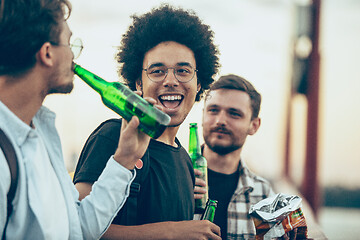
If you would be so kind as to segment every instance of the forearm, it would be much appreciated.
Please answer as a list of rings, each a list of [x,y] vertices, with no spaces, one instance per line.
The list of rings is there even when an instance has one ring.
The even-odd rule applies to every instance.
[[[129,226],[111,225],[107,232],[103,235],[103,239],[114,240],[132,240],[137,239],[158,240],[170,240],[174,239],[179,240],[195,240],[202,239],[221,240],[220,233],[220,228],[214,224],[209,221],[186,221],[172,222],[161,222],[141,225],[133,226]]]
[[[161,239],[171,239],[169,235],[169,229],[171,228],[172,222],[162,222],[158,223],[154,223],[134,226],[130,226],[114,225],[113,223],[102,237],[102,239],[111,240],[123,240],[146,239],[150,240]]]
[[[91,193],[81,201],[78,210],[81,222],[81,225],[84,235],[90,238],[95,237],[99,237],[107,228],[110,224],[113,218],[125,202],[128,195],[131,182],[134,177],[131,172],[119,166],[115,161],[110,159],[107,165],[97,182],[93,184]]]

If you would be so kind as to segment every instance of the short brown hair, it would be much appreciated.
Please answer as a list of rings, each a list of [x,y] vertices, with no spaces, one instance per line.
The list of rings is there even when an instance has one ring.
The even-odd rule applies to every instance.
[[[251,83],[244,78],[233,74],[222,76],[210,86],[210,90],[206,93],[205,102],[210,92],[219,89],[230,89],[237,90],[245,92],[249,95],[251,101],[252,115],[252,119],[254,119],[258,117],[260,111],[261,101],[261,96],[254,87]]]
[[[71,3],[67,0],[0,0],[0,75],[13,75],[22,73],[33,67],[36,61],[35,55],[46,41],[52,41],[57,42],[62,29],[60,22],[70,15],[71,9]]]

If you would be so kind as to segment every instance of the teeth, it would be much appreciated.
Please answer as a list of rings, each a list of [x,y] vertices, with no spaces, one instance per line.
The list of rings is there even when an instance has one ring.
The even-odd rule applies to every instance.
[[[161,96],[161,100],[173,101],[177,100],[181,100],[181,96],[179,95],[169,95],[165,96]]]

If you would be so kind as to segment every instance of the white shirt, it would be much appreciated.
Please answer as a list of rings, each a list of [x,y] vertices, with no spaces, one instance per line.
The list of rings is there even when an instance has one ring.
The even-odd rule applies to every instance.
[[[79,195],[65,167],[60,140],[55,127],[55,114],[45,107],[41,107],[33,119],[36,130],[23,122],[15,115],[0,101],[0,127],[8,137],[14,147],[18,160],[18,182],[15,196],[12,202],[14,207],[6,229],[4,229],[7,213],[7,194],[11,182],[9,168],[1,150],[0,153],[0,237],[5,230],[6,240],[30,239],[43,240],[62,238],[72,240],[99,239],[109,226],[129,195],[130,185],[135,177],[135,172],[133,173],[119,164],[111,157],[99,178],[94,184],[90,195],[79,202]],[[55,236],[48,227],[53,228],[54,224],[53,219],[61,231],[69,229],[69,233],[58,233],[66,236],[64,238]],[[55,181],[53,177],[57,178],[58,183],[52,185],[46,181]],[[59,211],[63,211],[66,217],[60,217]],[[62,193],[64,199],[59,201],[59,197]],[[64,200],[66,208],[60,207]],[[38,176],[44,174],[52,174],[52,176]],[[49,189],[50,185],[56,189]],[[46,162],[51,165],[42,165]],[[45,197],[50,197],[48,202]],[[61,190],[57,189],[60,184]],[[38,165],[34,163],[40,161]],[[44,207],[43,202],[47,203]],[[45,147],[46,151],[41,148]],[[47,237],[49,233],[51,237]]]
[[[66,206],[64,196],[59,181],[57,177],[42,139],[41,138],[37,138],[36,154],[33,162],[34,168],[34,173],[37,177],[36,182],[40,189],[45,191],[39,191],[38,195],[38,199],[42,206],[44,211],[42,212],[40,221],[43,226],[45,239],[50,239],[54,240],[57,239],[61,240],[69,238],[69,224],[67,211],[63,210],[67,208]],[[59,221],[58,219],[62,219],[64,221]]]

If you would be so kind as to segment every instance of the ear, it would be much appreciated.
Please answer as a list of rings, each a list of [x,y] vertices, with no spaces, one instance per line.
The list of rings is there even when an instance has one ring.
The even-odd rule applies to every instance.
[[[204,117],[205,113],[204,115],[205,111],[205,106],[203,106],[202,113],[202,128],[203,126],[204,121]]]
[[[257,118],[253,119],[250,124],[250,129],[249,127],[248,134],[250,135],[254,135],[257,131],[259,128],[261,124],[261,120],[258,116]]]
[[[201,88],[201,84],[199,83],[198,82],[197,89],[197,94],[199,92]]]
[[[50,67],[54,65],[53,52],[53,47],[50,42],[45,42],[41,47],[37,54],[38,58],[39,61],[43,64]]]
[[[142,83],[141,79],[138,79],[136,82],[136,90],[138,91],[142,91]]]

